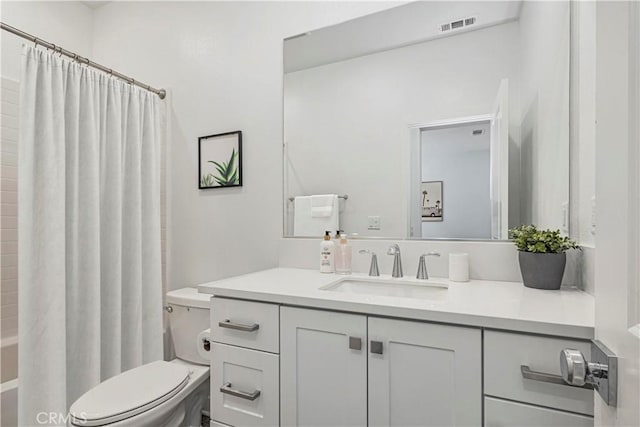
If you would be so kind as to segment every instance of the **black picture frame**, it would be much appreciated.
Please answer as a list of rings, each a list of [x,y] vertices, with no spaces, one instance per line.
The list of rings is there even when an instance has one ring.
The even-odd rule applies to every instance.
[[[235,187],[243,187],[242,154],[242,130],[234,131],[204,136],[198,138],[198,188],[202,190],[205,189],[215,189]],[[213,144],[218,140],[228,139],[232,135],[236,135],[236,140],[232,142],[237,148],[237,159],[233,160],[236,165],[235,178],[237,179],[232,179],[234,176],[233,170],[229,170],[222,168],[231,162],[232,156],[227,163],[224,159],[219,158],[203,159],[203,145],[209,143]],[[216,175],[203,169],[203,161],[208,168],[207,162],[214,165],[209,167],[215,169]],[[221,172],[228,171],[226,175]]]

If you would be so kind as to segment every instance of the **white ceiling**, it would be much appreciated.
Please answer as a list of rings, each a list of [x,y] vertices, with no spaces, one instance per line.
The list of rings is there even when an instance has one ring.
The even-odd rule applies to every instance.
[[[521,5],[521,0],[515,1],[418,1],[386,10],[332,26],[327,27],[287,39],[284,44],[284,73],[295,71],[417,43],[466,31],[479,29],[518,19]],[[475,26],[446,33],[439,32],[441,24],[469,17],[477,17]]]

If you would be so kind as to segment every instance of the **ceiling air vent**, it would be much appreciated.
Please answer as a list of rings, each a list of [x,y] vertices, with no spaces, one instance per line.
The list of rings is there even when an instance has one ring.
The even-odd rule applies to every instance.
[[[459,19],[449,22],[441,24],[440,28],[440,32],[446,32],[454,30],[458,30],[476,24],[477,18],[475,17],[466,17],[468,18]]]

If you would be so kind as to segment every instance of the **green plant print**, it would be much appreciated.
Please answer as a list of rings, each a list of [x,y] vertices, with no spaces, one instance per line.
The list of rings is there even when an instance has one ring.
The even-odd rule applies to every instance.
[[[238,155],[234,148],[228,162],[224,162],[220,163],[215,161],[207,161],[215,165],[218,175],[209,174],[201,178],[203,185],[208,187],[215,186],[215,182],[220,186],[231,186],[239,184],[238,168],[236,166]]]

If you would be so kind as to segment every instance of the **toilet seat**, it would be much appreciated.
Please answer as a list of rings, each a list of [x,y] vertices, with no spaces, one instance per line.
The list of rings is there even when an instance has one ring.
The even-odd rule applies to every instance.
[[[124,420],[145,412],[169,400],[183,389],[189,381],[190,373],[188,368],[179,364],[162,361],[155,361],[130,370],[110,378],[87,392],[74,403],[70,409],[71,421],[73,425],[92,427],[102,426]]]

